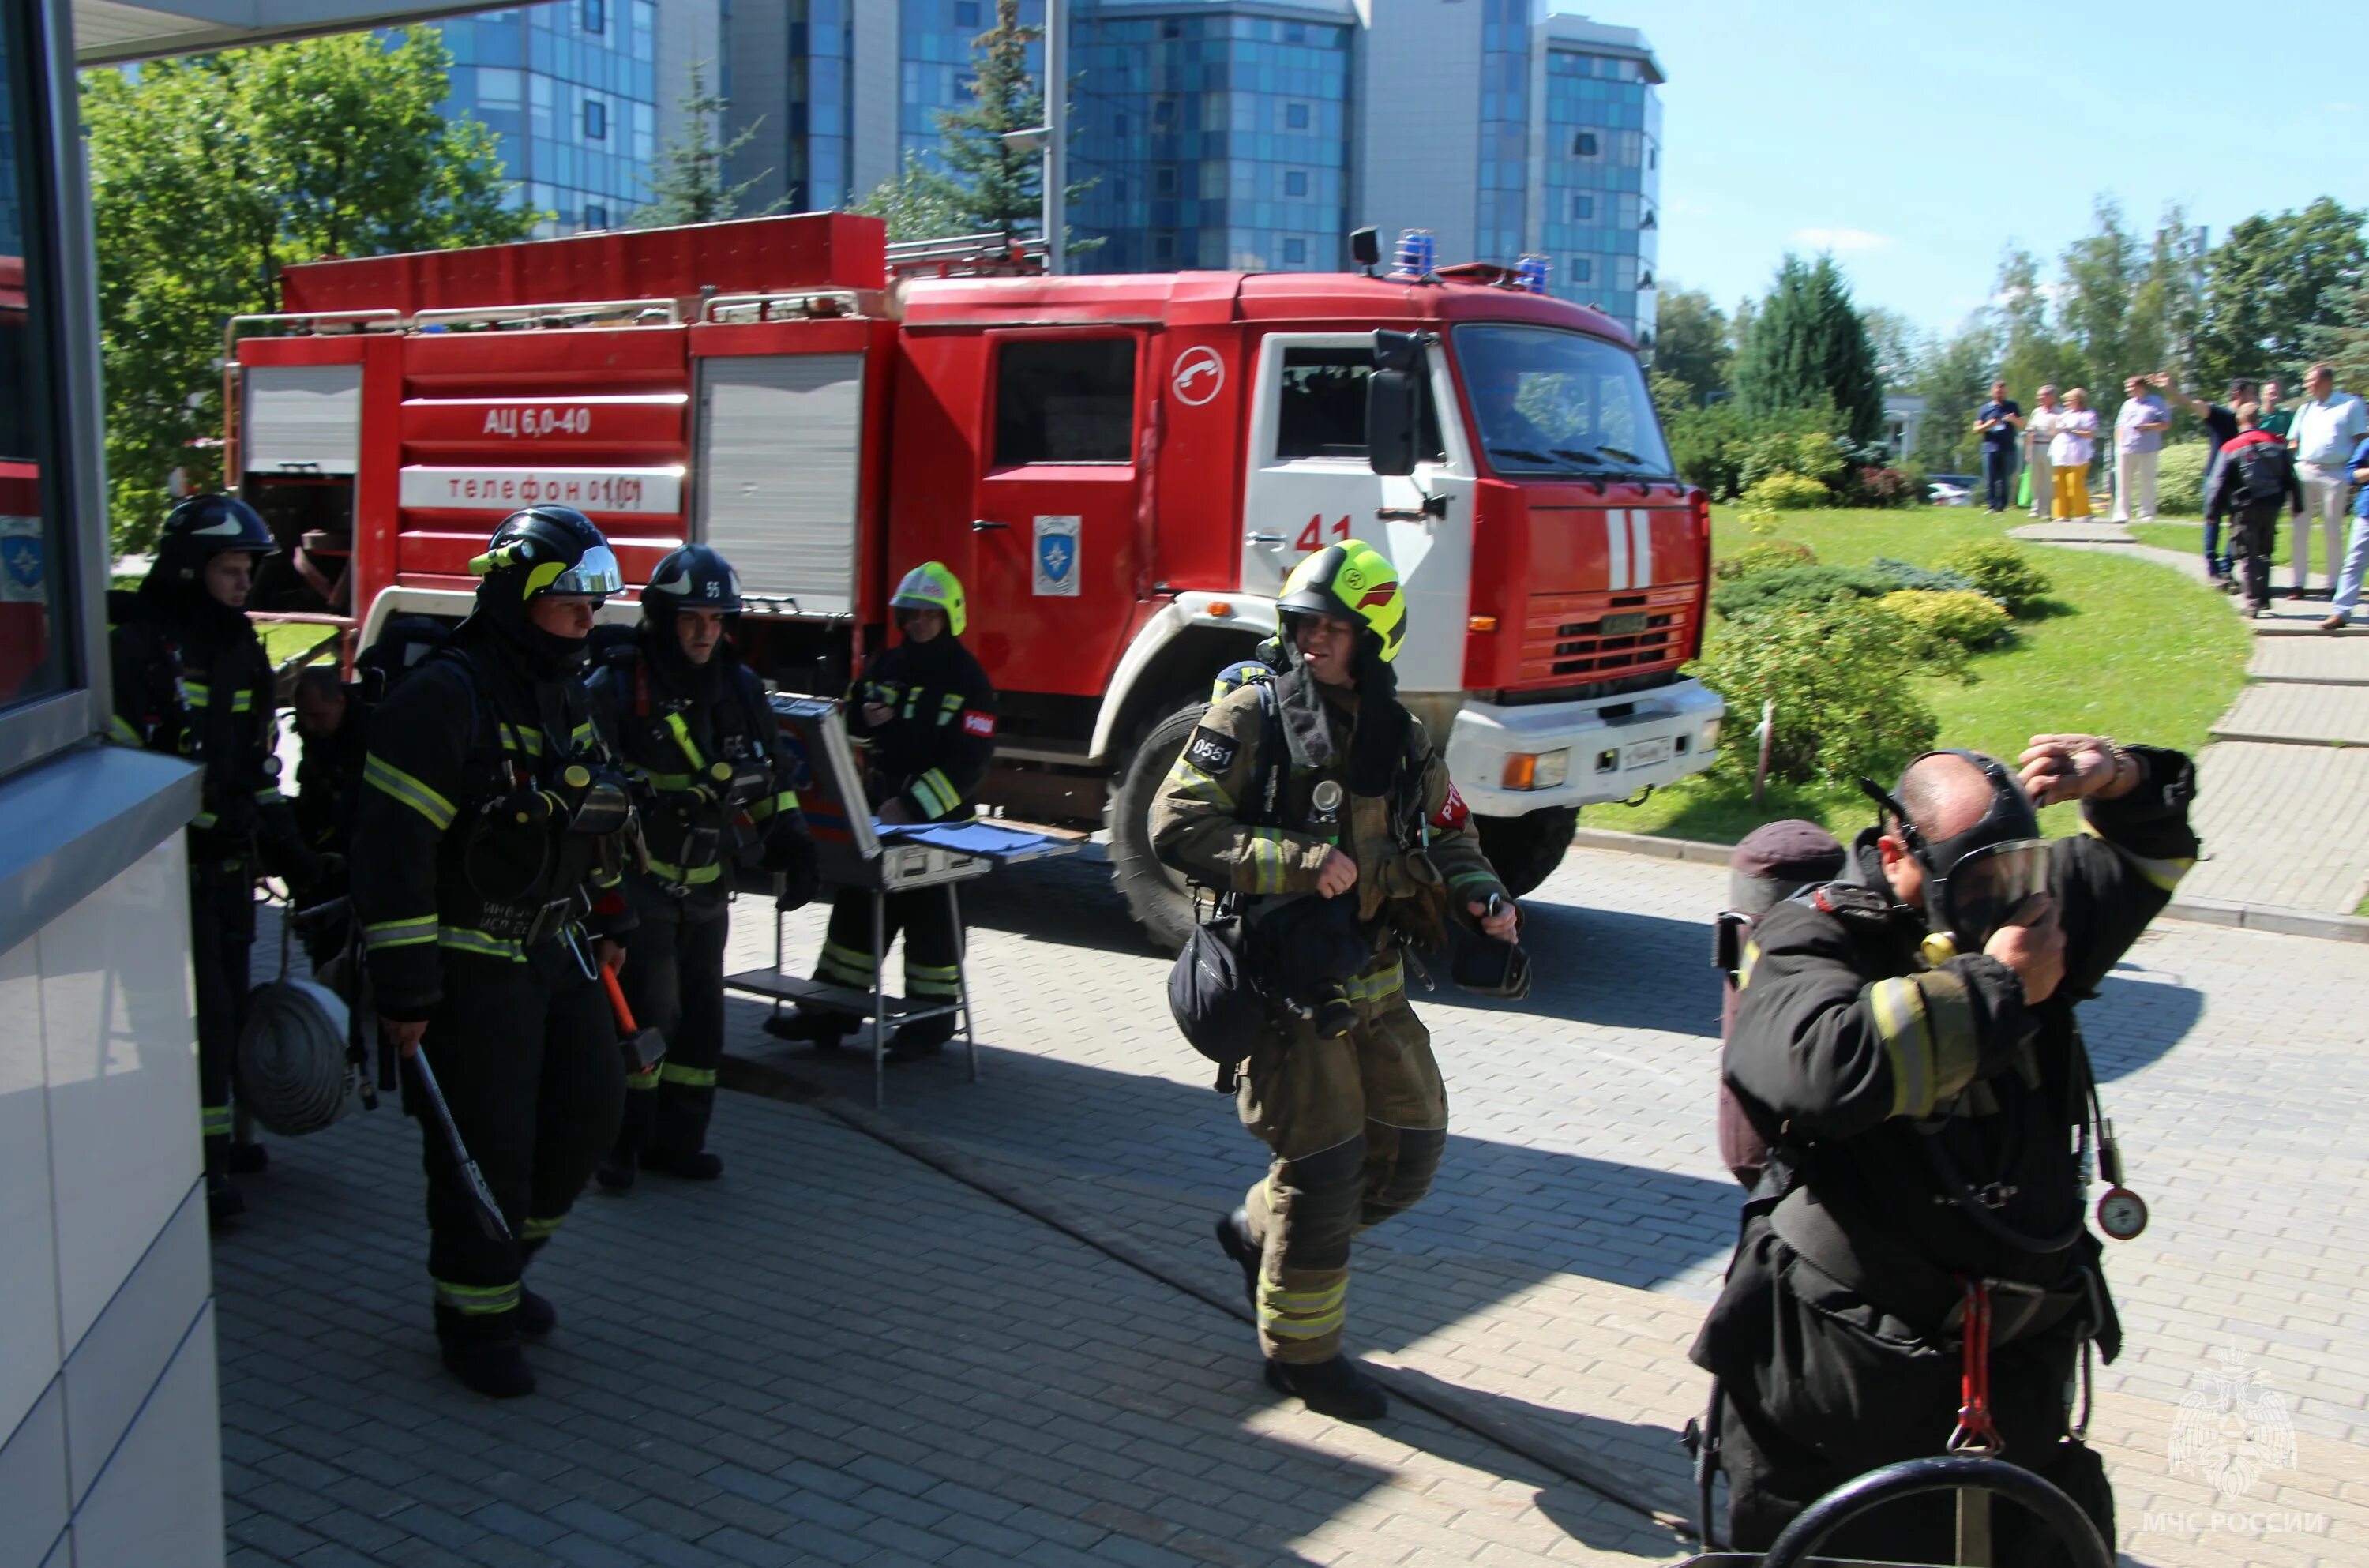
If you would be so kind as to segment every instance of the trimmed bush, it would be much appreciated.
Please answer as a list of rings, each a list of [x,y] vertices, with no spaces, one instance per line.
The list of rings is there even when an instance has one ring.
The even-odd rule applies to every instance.
[[[1916,632],[1928,656],[1948,649],[1974,651],[1995,644],[2008,630],[2011,618],[1997,602],[1980,593],[1965,589],[1944,591],[1906,589],[1888,594],[1875,601],[1879,607],[1895,614]]]
[[[1906,590],[1941,592],[1973,590],[1975,587],[1972,580],[1958,573],[1922,567],[1888,557],[1878,556],[1871,564],[1871,569],[1881,571],[1894,579],[1897,588]]]
[[[2022,616],[2051,586],[2051,580],[2025,552],[2003,541],[1973,541],[1954,547],[1940,557],[1938,565],[1966,578],[1974,589],[1998,601],[2010,615]]]
[[[1816,564],[1815,553],[1806,544],[1791,541],[1768,539],[1753,541],[1733,554],[1714,563],[1714,576],[1722,580],[1737,580],[1769,571]]]
[[[1841,499],[1846,506],[1878,508],[1907,507],[1918,499],[1924,488],[1918,479],[1904,469],[1888,465],[1862,465],[1855,467],[1842,487]]]
[[[1763,570],[1720,586],[1712,594],[1713,610],[1731,620],[1746,620],[1791,609],[1847,599],[1876,599],[1894,591],[1900,586],[1890,575],[1867,567],[1827,565],[1801,565]]]
[[[1798,604],[1771,612],[1719,639],[1709,655],[1688,669],[1726,700],[1731,715],[1722,735],[1719,768],[1750,779],[1757,763],[1758,739],[1756,730],[1765,701],[1774,701],[1770,777],[1798,783],[1848,784],[1862,774],[1889,779],[1913,756],[1932,747],[1940,727],[1933,711],[1917,693],[1913,677],[1932,671],[1919,660],[1918,636],[1899,615],[1864,599],[1848,598],[1823,603]]]
[[[2157,500],[2159,513],[2181,516],[2202,516],[2203,508],[2203,481],[2212,453],[2208,442],[2191,441],[2167,446],[2160,454],[2157,475]]]
[[[1739,497],[1739,504],[1748,509],[1765,509],[1778,511],[1823,508],[1832,503],[1832,495],[1826,485],[1818,479],[1793,472],[1780,472],[1768,475],[1751,483]]]

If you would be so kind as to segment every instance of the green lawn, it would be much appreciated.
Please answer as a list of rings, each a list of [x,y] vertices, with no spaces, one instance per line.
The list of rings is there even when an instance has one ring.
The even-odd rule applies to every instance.
[[[2031,734],[2057,730],[2101,733],[2195,751],[2240,685],[2250,638],[2223,596],[2158,564],[2107,554],[2031,545],[2054,582],[2046,614],[2018,623],[2012,645],[1974,658],[1975,684],[1934,679],[1925,693],[1940,718],[1940,742],[2013,758]],[[1587,807],[1581,817],[1585,825],[1731,843],[1764,821],[1796,816],[1818,819],[1846,840],[1871,819],[1871,809],[1854,789],[1771,786],[1759,808],[1749,801],[1749,781],[1716,772],[1682,781],[1633,808],[1613,804]],[[1786,513],[1774,536],[1807,543],[1825,563],[1859,565],[1880,555],[1926,565],[1959,542],[1997,536],[2028,518],[1993,518],[1973,509],[1920,509],[1905,511],[1841,510]],[[1721,508],[1714,519],[1715,555],[1728,555],[1754,538],[1735,516]],[[2052,835],[2077,830],[2077,809],[2066,805],[2043,814]],[[1731,635],[1725,622],[1712,618],[1710,636]],[[1757,715],[1730,715],[1729,724],[1757,723]]]
[[[337,628],[305,624],[280,623],[257,623],[257,628],[268,655],[275,665],[302,654],[327,637],[337,635]]]

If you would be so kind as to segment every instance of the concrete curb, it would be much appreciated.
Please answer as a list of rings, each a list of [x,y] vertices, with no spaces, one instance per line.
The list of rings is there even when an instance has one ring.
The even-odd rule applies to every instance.
[[[2216,925],[2339,941],[2369,943],[2369,918],[2220,899],[2175,898],[2163,911],[2167,917]],[[1708,864],[1725,865],[1734,846],[1583,827],[1574,832],[1574,846]]]
[[[1095,1216],[1040,1194],[977,1161],[956,1145],[909,1127],[775,1064],[728,1052],[719,1060],[719,1086],[814,1107],[850,1127],[1169,1287],[1252,1325],[1255,1318],[1241,1296],[1184,1275]],[[1532,1424],[1505,1415],[1488,1400],[1389,1358],[1368,1354],[1359,1359],[1391,1395],[1544,1467],[1691,1541],[1693,1500],[1671,1496],[1655,1484]]]

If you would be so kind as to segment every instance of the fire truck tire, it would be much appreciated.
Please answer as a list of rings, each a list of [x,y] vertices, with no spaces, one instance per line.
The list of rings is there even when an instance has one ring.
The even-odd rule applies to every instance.
[[[1109,793],[1106,820],[1114,880],[1127,905],[1131,916],[1163,954],[1180,952],[1194,930],[1192,904],[1184,878],[1158,860],[1150,846],[1149,817],[1159,789],[1206,709],[1206,704],[1194,703],[1150,724],[1124,759]]]
[[[1506,887],[1516,898],[1527,895],[1543,883],[1561,863],[1574,839],[1578,818],[1577,807],[1557,807],[1534,811],[1516,818],[1474,817],[1484,853]]]

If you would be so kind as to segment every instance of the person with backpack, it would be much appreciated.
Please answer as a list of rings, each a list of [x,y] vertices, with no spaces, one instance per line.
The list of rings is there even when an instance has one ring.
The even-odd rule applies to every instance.
[[[268,1153],[258,1143],[234,1140],[232,1068],[250,989],[249,956],[256,931],[255,887],[259,876],[275,874],[299,886],[313,882],[319,869],[278,785],[276,687],[271,664],[244,609],[257,567],[278,547],[261,516],[235,497],[205,494],[177,504],[160,529],[154,565],[136,590],[112,590],[108,597],[113,710],[109,737],[117,743],[185,758],[204,769],[202,803],[186,835],[204,1172],[210,1223],[221,1223],[244,1211],[245,1200],[229,1177],[266,1169]]]
[[[731,634],[742,607],[738,577],[721,554],[704,544],[687,544],[661,558],[639,597],[643,614],[631,637],[616,643],[587,681],[592,698],[636,787],[647,859],[626,874],[625,890],[637,920],[632,961],[620,973],[622,990],[636,1025],[658,1031],[666,1054],[628,1075],[625,1116],[616,1142],[595,1173],[604,1189],[625,1192],[644,1169],[694,1181],[715,1180],[724,1162],[704,1147],[724,1042],[725,960],[733,869],[741,864],[785,878],[780,907],[798,908],[814,895],[816,864],[762,681],[738,659]]]
[[[2282,438],[2258,428],[2260,409],[2250,401],[2235,409],[2239,433],[2219,449],[2215,484],[2208,500],[2206,519],[2214,527],[2228,518],[2237,575],[2223,579],[2223,588],[2236,590],[2241,578],[2247,616],[2257,617],[2269,607],[2271,573],[2277,521],[2282,509],[2301,520],[2305,496],[2291,451]]]
[[[993,752],[998,698],[985,670],[960,640],[967,625],[963,585],[944,565],[930,560],[908,572],[890,599],[900,640],[869,658],[847,695],[849,734],[863,744],[866,795],[880,823],[892,825],[964,820],[973,814],[971,797],[985,778]],[[886,1054],[892,1062],[911,1062],[939,1052],[956,1033],[964,942],[956,905],[944,887],[889,893],[885,902],[886,942],[903,932],[908,999],[946,1010],[898,1025]],[[846,887],[836,896],[815,979],[868,994],[887,953],[874,951],[872,894]],[[803,1003],[764,1024],[777,1037],[811,1043],[818,1051],[835,1051],[858,1024],[856,1016],[819,1004]]]
[[[1722,1292],[1689,1354],[1714,1379],[1710,1454],[1730,1481],[1729,1549],[1761,1552],[1809,1503],[1882,1465],[1965,1448],[1996,1451],[2067,1493],[2112,1540],[2112,1499],[2102,1464],[2072,1423],[2067,1394],[2095,1349],[2112,1362],[2122,1338],[2087,1217],[2090,1155],[2109,1188],[2098,1208],[2100,1230],[2125,1241],[2145,1226],[2145,1206],[2127,1189],[2075,1013],[2163,908],[2201,851],[2188,819],[2195,771],[2182,753],[2084,735],[2035,735],[2015,767],[1973,751],[1931,751],[1913,760],[1892,792],[1863,781],[1880,818],[1854,842],[1847,875],[1779,903],[1758,921],[1738,965],[1736,1012],[1722,1077],[1768,1150]],[[1885,1509],[1822,1544],[1835,1557],[1951,1562],[1951,1503],[1942,1495]],[[2000,1514],[1995,1562],[2044,1561],[2018,1529],[2029,1516]],[[2038,807],[2078,800],[2087,833],[2042,840]]]
[[[457,1140],[422,1116],[434,1325],[444,1364],[467,1388],[497,1399],[528,1395],[535,1386],[520,1338],[550,1334],[557,1318],[552,1303],[522,1285],[522,1268],[552,1238],[617,1133],[625,1091],[621,1044],[595,963],[617,966],[634,918],[621,883],[632,814],[626,780],[613,764],[580,677],[597,606],[623,587],[615,557],[599,530],[575,509],[545,503],[511,514],[469,567],[480,578],[473,614],[393,682],[371,719],[349,872],[352,903],[383,1034],[406,1059],[407,1107],[433,1099],[415,1054],[431,1057]],[[480,1174],[493,1217],[481,1210],[472,1176]]]
[[[1270,1011],[1265,1027],[1242,1042],[1238,1113],[1273,1155],[1267,1173],[1215,1228],[1256,1310],[1266,1382],[1325,1415],[1371,1421],[1388,1412],[1381,1388],[1342,1349],[1352,1236],[1412,1207],[1427,1192],[1446,1145],[1447,1093],[1425,1028],[1406,1001],[1403,944],[1438,945],[1452,918],[1510,944],[1519,914],[1487,860],[1441,756],[1419,722],[1397,699],[1392,662],[1404,639],[1408,609],[1395,567],[1370,545],[1354,540],[1317,551],[1292,572],[1278,601],[1279,637],[1261,653],[1272,680],[1246,681],[1213,704],[1186,743],[1151,810],[1151,843],[1163,863],[1245,905],[1253,949],[1264,921],[1292,919],[1293,904],[1331,903],[1344,918],[1299,923],[1295,944],[1349,921],[1365,956],[1339,990],[1351,1015],[1345,1033],[1327,1034],[1321,1010]]]

